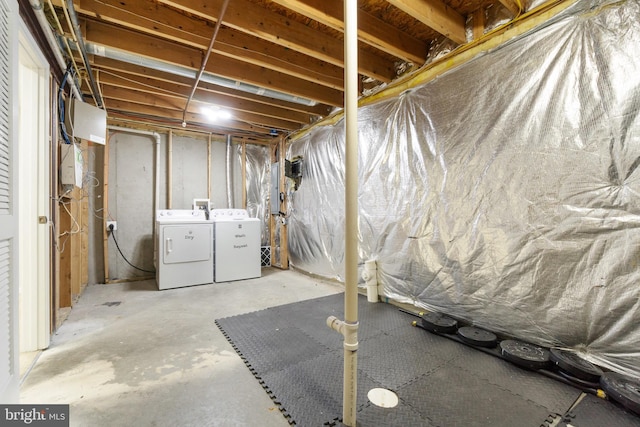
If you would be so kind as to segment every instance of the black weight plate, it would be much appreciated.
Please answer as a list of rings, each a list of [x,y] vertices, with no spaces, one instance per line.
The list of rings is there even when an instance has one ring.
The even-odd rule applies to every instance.
[[[470,326],[466,326],[458,329],[457,332],[462,342],[475,346],[491,348],[495,347],[497,343],[497,336],[491,332],[476,327]]]
[[[598,389],[600,386],[599,382],[592,382],[581,379],[574,376],[570,373],[562,370],[563,369],[558,369],[558,374],[575,384],[582,387]]]
[[[640,415],[640,381],[614,372],[605,372],[600,378],[600,384],[608,397],[616,401],[621,404],[626,408]]]
[[[431,332],[453,334],[457,331],[457,321],[450,317],[440,313],[434,312],[429,312],[431,313],[426,313],[421,316],[421,323],[423,328]]]
[[[576,378],[593,383],[598,383],[602,373],[601,369],[574,353],[556,348],[552,348],[550,351],[550,360],[561,370]]]
[[[501,353],[503,357],[513,363],[525,368],[535,370],[545,368],[549,363],[549,351],[541,347],[531,344],[514,340],[505,340],[500,343]]]

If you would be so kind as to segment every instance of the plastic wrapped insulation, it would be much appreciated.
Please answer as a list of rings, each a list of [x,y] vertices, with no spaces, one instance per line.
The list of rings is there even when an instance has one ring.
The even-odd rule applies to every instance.
[[[250,217],[261,219],[262,223],[261,228],[261,246],[270,246],[270,214],[268,201],[270,192],[270,163],[269,165],[270,153],[269,148],[265,146],[246,144],[246,174],[247,210]],[[241,157],[242,145],[236,145],[237,155]]]
[[[585,358],[615,371],[640,376],[640,46],[640,3],[636,1],[601,2],[580,1],[547,23],[396,98],[361,107],[359,114],[359,232],[361,261],[377,259],[379,287],[387,298],[450,314],[496,332],[541,345],[575,349]],[[344,122],[315,127],[289,146],[287,158],[302,156],[305,160],[301,186],[289,195],[288,229],[290,261],[297,268],[321,276],[343,279],[344,265]]]

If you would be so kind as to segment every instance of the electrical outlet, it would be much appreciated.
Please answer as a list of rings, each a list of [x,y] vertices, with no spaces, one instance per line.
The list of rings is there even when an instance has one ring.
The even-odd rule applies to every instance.
[[[107,231],[116,231],[117,229],[117,221],[107,221],[106,223],[106,227]],[[112,225],[112,229],[111,227]]]

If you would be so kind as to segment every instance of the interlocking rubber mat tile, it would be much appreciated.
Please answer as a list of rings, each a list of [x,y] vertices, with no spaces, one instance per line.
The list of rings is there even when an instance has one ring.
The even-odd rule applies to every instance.
[[[640,427],[640,417],[636,414],[621,407],[615,403],[604,400],[590,394],[585,396],[575,407],[564,416],[562,422],[557,426],[562,427],[596,427],[611,426]]]
[[[416,317],[402,312],[390,304],[367,302],[366,297],[359,296],[357,416],[358,427],[452,427],[456,426],[539,427],[564,416],[572,416],[577,420],[604,404],[614,405],[608,402],[582,401],[571,413],[567,413],[581,393],[578,389],[515,366],[495,356],[489,355],[448,338],[411,326]],[[251,371],[291,424],[307,427],[342,425],[343,340],[341,335],[325,325],[328,315],[343,319],[343,293],[285,305],[242,315],[215,320],[218,326]],[[374,387],[386,388],[398,394],[399,404],[396,408],[379,408],[367,401],[367,392]],[[635,426],[639,424],[620,423],[615,422],[598,424],[609,427]],[[623,422],[628,414],[616,414]],[[589,427],[597,424],[584,424]]]

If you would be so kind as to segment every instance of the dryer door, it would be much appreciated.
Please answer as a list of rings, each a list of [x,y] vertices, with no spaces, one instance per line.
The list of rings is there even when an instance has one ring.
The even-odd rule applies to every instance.
[[[212,227],[208,224],[177,224],[175,225],[164,225],[162,233],[162,246],[163,258],[162,260],[164,264],[204,261],[211,259]]]

